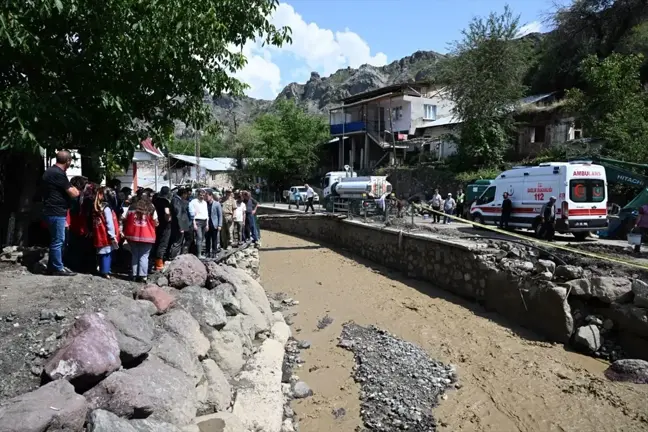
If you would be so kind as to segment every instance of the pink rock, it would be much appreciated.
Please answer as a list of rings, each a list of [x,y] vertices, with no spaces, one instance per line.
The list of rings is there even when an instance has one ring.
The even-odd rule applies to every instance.
[[[195,255],[189,254],[179,256],[170,262],[168,265],[166,273],[170,286],[179,289],[189,286],[197,286],[201,287],[205,286],[207,275],[207,271],[205,266]]]
[[[167,311],[175,302],[175,297],[171,294],[167,292],[162,288],[156,285],[147,285],[137,293],[137,298],[150,301],[156,306],[158,313],[163,313]]]
[[[62,346],[45,365],[44,370],[48,377],[54,380],[63,379],[71,381],[77,386],[84,387],[93,385],[109,374],[119,369],[121,365],[120,356],[120,350],[114,326],[100,313],[89,313],[81,316],[67,333],[66,338]]]

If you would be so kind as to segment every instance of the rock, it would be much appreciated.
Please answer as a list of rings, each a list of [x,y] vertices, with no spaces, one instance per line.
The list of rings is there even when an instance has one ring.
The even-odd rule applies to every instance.
[[[632,285],[629,279],[615,277],[594,277],[589,280],[584,278],[572,280],[561,284],[570,290],[570,295],[579,296],[586,298],[595,298],[609,304],[612,303],[622,303],[630,299],[632,289]]]
[[[603,328],[608,331],[614,328],[614,322],[610,319],[605,319],[603,322]]]
[[[306,383],[302,381],[297,381],[299,382],[296,382],[293,388],[293,393],[295,398],[300,399],[308,397],[312,395],[313,395],[313,391],[311,389]]]
[[[158,276],[156,279],[156,284],[161,287],[169,286],[169,282],[167,278],[164,276]]]
[[[527,293],[525,296],[525,302],[528,309],[523,312],[526,319],[533,323],[534,327],[552,339],[557,341],[566,342],[570,340],[573,330],[573,320],[570,307],[567,301],[567,291],[565,288],[556,286],[552,283],[538,280],[531,283],[527,286]]]
[[[277,322],[273,324],[271,331],[272,338],[278,341],[285,346],[291,336],[291,331],[289,326],[284,322]]]
[[[632,382],[638,384],[648,384],[648,362],[644,360],[634,359],[623,359],[613,362],[612,365],[604,372],[607,378],[613,381],[623,381]]]
[[[179,428],[169,423],[165,422],[158,421],[146,419],[137,419],[129,421],[130,425],[134,427],[137,432],[182,432]]]
[[[230,317],[225,327],[221,330],[221,334],[231,333],[235,335],[240,339],[244,349],[245,356],[250,355],[254,347],[253,342],[255,338],[256,331],[252,321],[246,315],[239,315],[235,317]]]
[[[198,414],[201,415],[227,410],[231,404],[232,394],[232,388],[228,381],[226,376],[213,359],[207,359],[202,361],[202,366],[206,380],[204,384],[206,388],[205,397],[199,401]]]
[[[570,298],[572,296],[589,298],[591,295],[591,285],[589,279],[574,279],[561,284],[564,287],[568,290]]]
[[[284,410],[283,412],[284,418],[293,418],[295,414],[293,409],[289,406],[291,405],[286,404],[285,406],[284,404]]]
[[[135,301],[124,296],[119,295],[111,303],[106,312],[106,316],[112,323],[118,331],[117,338],[119,343],[121,360],[123,364],[128,365],[138,361],[151,350],[154,333],[154,321]]]
[[[267,319],[254,303],[249,298],[245,293],[244,290],[239,290],[236,295],[240,303],[241,311],[252,323],[254,330],[253,340],[257,333],[263,332],[269,330],[271,321]]]
[[[69,380],[75,385],[85,389],[90,387],[109,374],[119,369],[121,365],[120,356],[120,350],[115,330],[112,324],[101,313],[88,313],[78,318],[67,334],[64,342],[60,349],[47,362],[44,367],[45,374],[53,380],[62,379]]]
[[[154,347],[151,353],[156,356],[170,366],[186,374],[192,381],[195,387],[203,378],[203,371],[198,358],[185,342],[183,339],[176,337],[166,332],[159,332],[154,342]]]
[[[231,378],[235,377],[241,370],[244,364],[244,355],[242,342],[239,336],[231,332],[221,332],[214,330],[207,335],[210,343],[209,357],[213,359],[224,373]]]
[[[311,347],[311,343],[310,341],[302,340],[300,342],[299,340],[298,347],[301,349],[308,349]]]
[[[55,319],[56,313],[54,310],[48,309],[44,309],[40,311],[40,320],[51,320]]]
[[[186,374],[174,368],[167,365],[161,360],[151,355],[140,365],[134,368],[115,372],[102,381],[96,386],[84,394],[92,408],[110,411],[123,418],[144,417],[150,420],[159,420],[180,426],[191,424],[195,416],[197,403],[193,384]]]
[[[585,318],[585,322],[589,324],[593,324],[597,326],[601,326],[603,325],[603,321],[599,318],[593,315],[590,315]]]
[[[281,432],[295,432],[294,426],[293,425],[293,421],[290,419],[285,419],[282,425]]]
[[[634,295],[634,304],[639,307],[648,308],[648,283],[638,279],[634,279],[632,283],[631,288]]]
[[[590,325],[579,327],[576,332],[574,336],[574,342],[580,347],[590,352],[596,352],[601,348],[602,342],[599,329],[596,325],[590,324]]]
[[[206,357],[210,347],[210,343],[206,336],[201,331],[199,323],[186,311],[182,309],[175,309],[162,316],[159,320],[161,327],[178,339],[186,343],[196,357],[201,359]]]
[[[616,329],[624,332],[631,333],[642,338],[648,339],[648,310],[636,306],[632,304],[611,304],[606,314],[610,319],[614,321]]]
[[[170,286],[179,289],[191,286],[197,286],[201,287],[205,286],[207,279],[207,270],[204,265],[195,255],[189,254],[185,254],[179,256],[168,264],[166,274]]]
[[[94,411],[90,414],[90,418],[88,428],[88,432],[139,432],[125,419],[123,419],[108,411],[99,409]]]
[[[238,389],[232,412],[242,421],[244,426],[253,431],[255,427],[266,432],[279,432],[282,426],[284,398],[281,383],[281,371],[284,354],[284,346],[279,342],[268,338],[261,346],[259,350],[250,360],[244,371],[239,374],[238,381],[246,384]]]
[[[159,313],[164,313],[173,305],[175,301],[175,297],[163,289],[159,286],[153,285],[148,285],[143,288],[137,292],[137,298],[150,301],[155,305]]]
[[[550,281],[553,279],[553,275],[551,272],[547,271],[543,272],[538,274],[538,278],[541,280]]]
[[[555,262],[548,260],[537,260],[539,261],[535,264],[535,268],[538,273],[548,272],[552,274],[552,276],[556,269],[556,265]]]
[[[0,406],[0,432],[10,432],[81,431],[85,422],[88,406],[83,396],[76,394],[73,385],[65,380],[55,380],[29,393],[23,394],[3,402]]]
[[[144,312],[150,316],[156,315],[158,314],[158,310],[156,306],[151,302],[147,300],[136,300],[136,303],[141,307]]]
[[[582,277],[584,272],[582,267],[575,266],[571,265],[560,265],[555,268],[554,276],[557,278],[568,281],[573,279],[577,279]]]
[[[227,322],[225,310],[212,291],[196,286],[191,286],[183,289],[178,295],[177,302],[195,318],[201,326],[209,327],[219,329],[223,328]]]
[[[223,283],[213,288],[213,292],[217,299],[220,301],[228,316],[235,316],[242,313],[242,312],[239,300],[235,297],[235,290],[234,286],[228,283]]]
[[[242,432],[248,430],[237,416],[231,413],[225,412],[221,412],[213,414],[207,415],[196,418],[196,423],[200,432]]]

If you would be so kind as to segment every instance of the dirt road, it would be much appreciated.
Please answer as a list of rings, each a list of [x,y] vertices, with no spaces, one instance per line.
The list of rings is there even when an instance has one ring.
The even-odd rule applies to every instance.
[[[314,243],[277,233],[264,232],[261,256],[261,282],[269,292],[284,292],[300,302],[294,309],[293,336],[312,342],[312,348],[301,352],[306,364],[295,372],[312,387],[316,395],[293,404],[303,432],[351,432],[361,425],[359,409],[358,387],[350,377],[354,363],[352,354],[336,346],[343,322],[352,320],[363,325],[374,324],[423,347],[432,357],[457,366],[461,388],[450,393],[435,411],[441,431],[631,431],[648,430],[648,386],[607,382],[602,373],[607,365],[592,358],[565,351],[564,347],[535,340],[534,335],[519,329],[510,330],[496,315],[486,313],[477,306],[423,283],[407,279],[386,269],[341,254]],[[328,314],[335,321],[323,330],[317,330],[318,320]],[[347,414],[336,419],[332,412],[343,407]]]

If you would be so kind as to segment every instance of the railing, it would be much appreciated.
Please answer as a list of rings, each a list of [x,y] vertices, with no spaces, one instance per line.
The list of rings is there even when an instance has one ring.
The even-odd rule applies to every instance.
[[[365,122],[359,121],[351,122],[338,124],[334,124],[330,125],[330,135],[342,135],[346,133],[350,133],[363,131],[367,128]]]

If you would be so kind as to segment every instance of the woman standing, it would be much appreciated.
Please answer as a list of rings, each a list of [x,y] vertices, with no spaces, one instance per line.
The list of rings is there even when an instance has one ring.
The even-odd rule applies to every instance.
[[[110,191],[101,186],[97,191],[94,203],[93,222],[93,240],[97,253],[99,264],[99,273],[103,278],[110,279],[111,272],[112,254],[113,250],[117,249],[119,242],[119,225],[117,215],[109,204]]]
[[[146,282],[148,273],[149,261],[149,254],[156,240],[156,228],[158,224],[158,217],[154,207],[150,199],[146,194],[142,194],[129,208],[124,225],[124,234],[130,246],[132,257],[132,277],[139,281]]]

